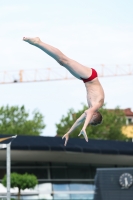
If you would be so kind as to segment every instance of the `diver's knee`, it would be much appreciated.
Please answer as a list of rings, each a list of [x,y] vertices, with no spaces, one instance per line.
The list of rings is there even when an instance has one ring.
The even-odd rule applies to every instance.
[[[63,66],[67,64],[68,64],[68,58],[65,56],[63,56],[59,58],[58,63]]]

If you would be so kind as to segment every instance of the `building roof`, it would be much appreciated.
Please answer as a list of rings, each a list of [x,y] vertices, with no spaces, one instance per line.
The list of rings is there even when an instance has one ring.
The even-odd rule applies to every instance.
[[[64,145],[64,140],[60,137],[53,137],[33,136],[19,136],[11,142],[11,160],[15,162],[56,162],[62,163],[95,164],[105,165],[128,166],[132,166],[133,162],[133,143],[131,142],[114,141],[104,140],[94,140],[90,139],[88,143],[83,139],[75,138],[70,138],[66,147]],[[0,150],[0,161],[6,161],[6,149]],[[5,136],[0,135],[0,138]]]
[[[88,143],[83,139],[75,138],[70,138],[66,147],[64,145],[64,139],[63,141],[61,137],[53,137],[35,136],[18,136],[17,138],[13,140],[11,147],[12,150],[27,150],[56,151],[65,151],[89,153],[106,154],[116,154],[129,155],[133,155],[133,142],[118,141],[102,140],[98,140],[90,139]],[[0,138],[5,137],[5,135],[0,135]]]
[[[132,116],[133,118],[133,111],[132,113],[131,108],[128,108],[123,110],[126,116],[129,117],[127,116]]]
[[[125,109],[121,109],[119,110],[123,111],[126,117],[133,117],[133,111],[132,113],[131,108],[127,108]],[[106,109],[110,112],[116,111],[115,110],[115,109]]]

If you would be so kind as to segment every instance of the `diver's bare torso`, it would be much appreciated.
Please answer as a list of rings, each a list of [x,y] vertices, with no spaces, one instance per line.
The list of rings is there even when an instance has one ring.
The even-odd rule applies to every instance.
[[[103,106],[104,102],[104,91],[98,79],[99,78],[96,78],[91,81],[85,83],[85,85],[87,93],[87,97],[88,107],[94,107],[92,106],[97,105],[97,110],[101,107]]]
[[[104,91],[101,84],[100,83],[97,77],[90,81],[84,83],[86,88],[87,94],[87,98],[88,106],[89,108],[94,106],[94,104],[97,108],[97,111],[104,103]],[[77,62],[73,60],[68,58],[66,63],[65,61],[63,64],[63,65],[71,74],[77,78],[77,79],[82,80],[82,78],[86,78],[85,79],[91,76],[92,72],[92,69],[86,66],[82,65]],[[75,69],[76,67],[76,71]]]

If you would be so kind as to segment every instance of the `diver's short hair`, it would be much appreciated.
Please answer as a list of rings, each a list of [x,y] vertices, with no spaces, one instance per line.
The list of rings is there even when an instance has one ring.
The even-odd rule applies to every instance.
[[[97,115],[93,120],[94,121],[90,124],[93,125],[97,125],[102,123],[103,118],[100,112],[98,111],[96,111]]]

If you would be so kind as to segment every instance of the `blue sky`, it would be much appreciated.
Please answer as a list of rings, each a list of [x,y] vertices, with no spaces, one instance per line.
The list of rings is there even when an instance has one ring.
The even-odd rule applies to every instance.
[[[114,0],[110,1],[104,0],[41,0],[34,0],[11,0],[0,0],[0,25],[1,29],[0,34],[0,53],[1,57],[0,61],[1,71],[7,70],[21,69],[54,68],[61,67],[51,58],[38,49],[22,41],[22,36],[31,36],[29,37],[39,36],[43,41],[52,45],[60,49],[65,54],[83,64],[89,66],[96,66],[103,64],[110,66],[110,67],[118,64],[123,66],[129,64],[133,65],[133,14],[132,10],[133,6],[133,1],[129,0]],[[84,85],[81,81],[74,79],[76,80],[35,83],[0,85],[1,97],[1,105],[25,105],[26,109],[30,112],[37,108],[45,117],[44,121],[47,126],[42,135],[52,136],[56,135],[55,123],[58,123],[63,115],[71,108],[78,110],[82,107],[81,103],[86,103],[86,93]],[[101,78],[100,79],[105,91],[105,101],[108,108],[113,108],[117,106],[124,108],[130,107],[133,110],[133,94],[132,90],[133,80],[133,76],[127,76],[121,77]]]

